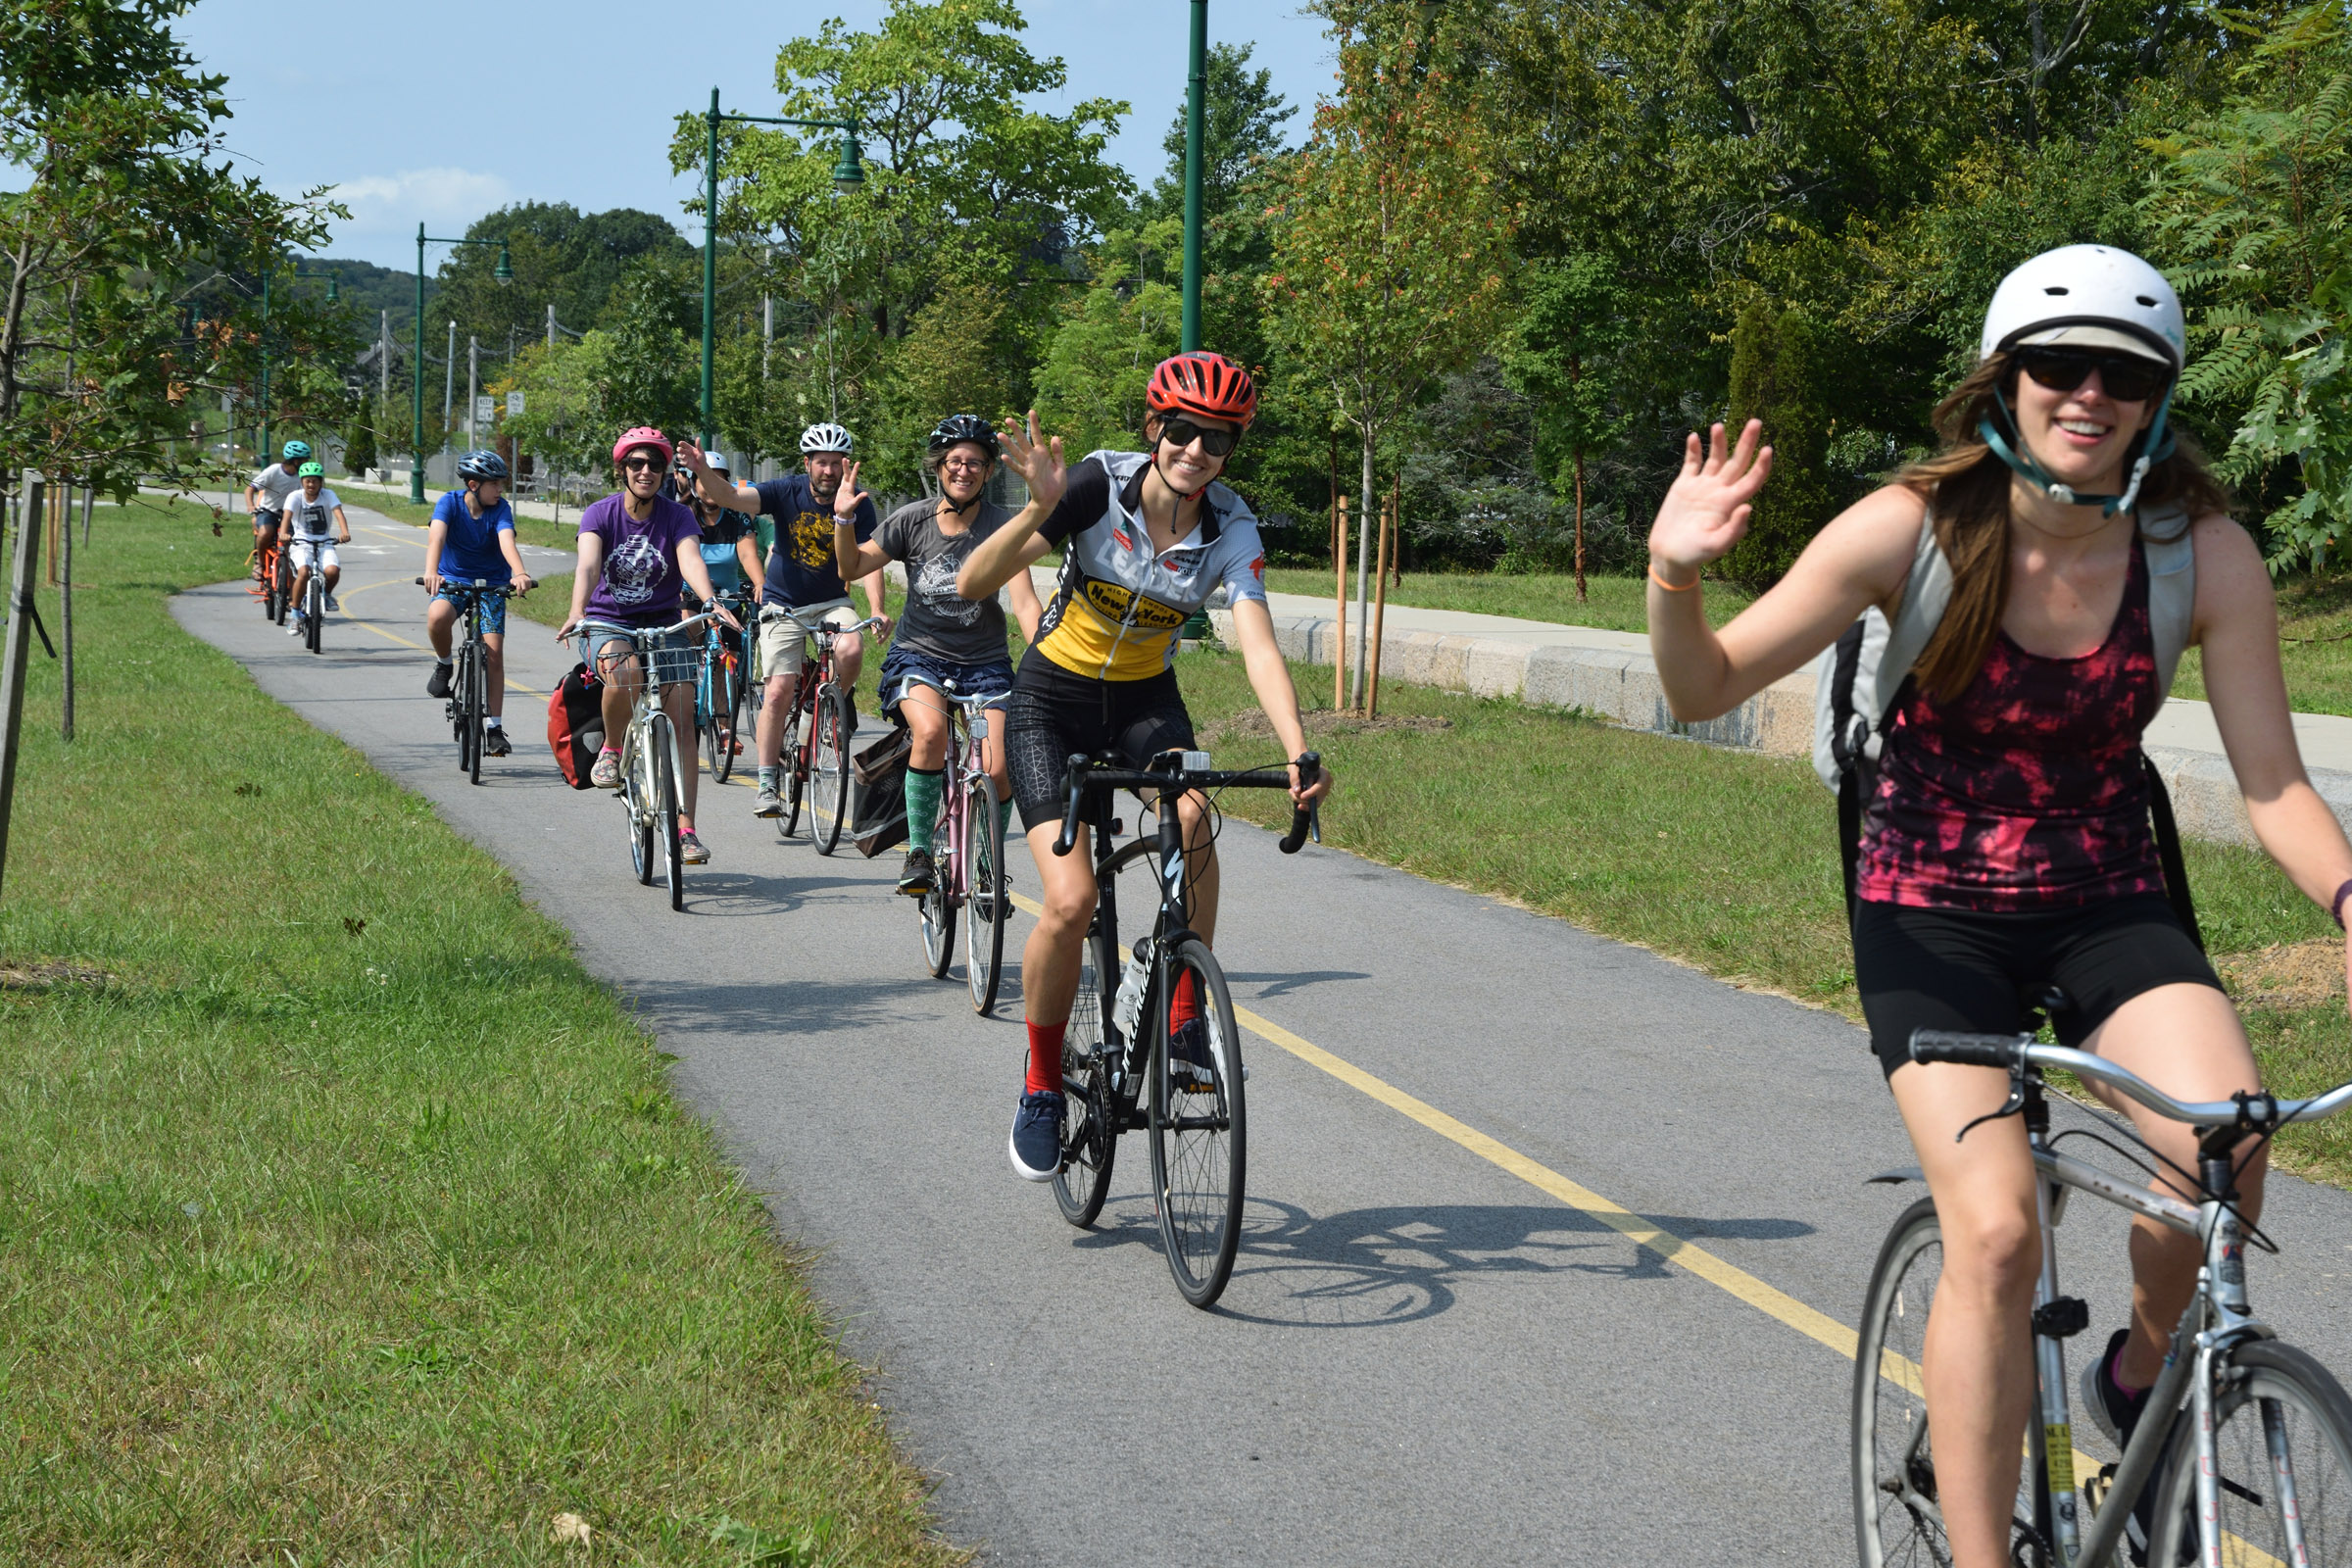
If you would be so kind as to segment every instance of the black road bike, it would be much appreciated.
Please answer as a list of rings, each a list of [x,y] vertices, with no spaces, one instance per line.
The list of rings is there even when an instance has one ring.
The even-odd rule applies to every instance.
[[[1062,1214],[1073,1226],[1091,1227],[1105,1200],[1119,1136],[1132,1129],[1149,1131],[1155,1204],[1165,1255],[1180,1295],[1197,1308],[1213,1305],[1231,1277],[1245,1200],[1247,1129],[1239,1031],[1224,975],[1210,950],[1189,927],[1179,801],[1189,792],[1243,788],[1288,789],[1288,769],[1214,770],[1205,752],[1168,752],[1141,770],[1079,755],[1069,758],[1065,808],[1055,854],[1069,854],[1083,824],[1093,829],[1098,900],[1063,1051],[1065,1109],[1062,1165],[1053,1184]],[[1122,963],[1117,929],[1118,873],[1133,867],[1149,868],[1158,907],[1152,928]],[[1109,815],[1111,790],[1147,792],[1153,798],[1157,827],[1116,848],[1120,824]],[[1195,980],[1203,1029],[1187,1050],[1171,1051],[1170,1001],[1187,973]],[[1315,826],[1312,808],[1298,808],[1279,849],[1296,854]],[[1309,751],[1297,760],[1302,786],[1320,776],[1320,755]]]
[[[482,603],[490,599],[505,600],[520,596],[509,585],[492,584],[481,578],[466,581],[444,578],[442,583],[459,614],[450,692],[445,710],[460,752],[459,767],[474,785],[479,785],[488,709],[488,659],[480,628]],[[422,576],[414,579],[419,586],[426,584]]]

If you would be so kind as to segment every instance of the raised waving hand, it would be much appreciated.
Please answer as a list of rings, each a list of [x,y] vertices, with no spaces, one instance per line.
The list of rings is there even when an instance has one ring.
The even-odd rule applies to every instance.
[[[1041,511],[1049,512],[1066,490],[1067,466],[1060,437],[1044,438],[1037,414],[1033,408],[1024,418],[1010,417],[1004,420],[1000,435],[1004,465],[1021,477]]]
[[[1726,554],[1744,532],[1753,499],[1769,475],[1773,456],[1770,446],[1760,446],[1761,420],[1749,419],[1733,446],[1722,423],[1712,425],[1703,449],[1698,432],[1688,435],[1684,466],[1661,504],[1647,540],[1653,570],[1668,578],[1695,580],[1701,568]]]

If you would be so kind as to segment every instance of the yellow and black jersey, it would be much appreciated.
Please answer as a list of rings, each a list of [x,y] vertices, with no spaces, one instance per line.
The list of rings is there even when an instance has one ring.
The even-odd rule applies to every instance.
[[[1141,492],[1149,460],[1145,454],[1096,452],[1071,471],[1067,488],[1039,533],[1063,550],[1059,581],[1041,623],[1034,651],[1075,674],[1110,681],[1140,680],[1159,674],[1171,664],[1180,626],[1222,583],[1231,601],[1264,600],[1264,558],[1256,518],[1240,497],[1219,482],[1207,486],[1195,531],[1165,552],[1154,553],[1141,511]]]

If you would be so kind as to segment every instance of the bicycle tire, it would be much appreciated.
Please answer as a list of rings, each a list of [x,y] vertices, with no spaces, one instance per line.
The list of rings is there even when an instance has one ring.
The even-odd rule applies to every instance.
[[[2275,1340],[2242,1342],[2230,1352],[2216,1396],[2215,1425],[2223,1561],[2230,1563],[2309,1563],[2315,1568],[2339,1568],[2352,1562],[2352,1400],[2334,1377],[2309,1353]],[[2158,1495],[2150,1562],[2196,1562],[2199,1542],[2194,1486],[2198,1461],[2185,1411]],[[2285,1509],[2264,1428],[2274,1409],[2295,1483],[2295,1507]],[[2295,1551],[2288,1529],[2300,1528],[2305,1553]]]
[[[651,721],[650,734],[655,792],[654,801],[658,849],[662,856],[671,910],[683,909],[683,875],[678,770],[679,762],[673,727],[666,712],[657,712]]]
[[[292,583],[292,570],[282,548],[278,555],[273,577],[275,588],[273,599],[275,610],[272,617],[273,623],[283,626],[291,611]]]
[[[469,780],[475,786],[480,784],[486,735],[487,701],[486,682],[486,662],[479,647],[469,641],[466,679],[467,704],[466,724],[467,733],[466,748]]]
[[[1104,1019],[1109,1011],[1104,977],[1117,974],[1113,940],[1100,932],[1099,925],[1088,934],[1077,991],[1065,1029],[1063,1051],[1064,1118],[1062,1162],[1053,1184],[1059,1209],[1066,1221],[1082,1230],[1091,1227],[1102,1208],[1115,1161],[1118,1130],[1112,1122],[1113,1101],[1106,1068]]]
[[[781,811],[775,819],[779,840],[789,841],[799,823],[807,794],[807,760],[802,754],[800,730],[802,714],[797,702],[787,710],[780,760],[780,779]]]
[[[955,840],[950,827],[949,794],[943,790],[940,807],[933,825],[933,857],[935,862],[931,888],[918,900],[926,971],[933,979],[946,979],[953,965],[959,893],[955,874],[961,867],[947,863],[951,858],[941,852]]]
[[[1940,1228],[1932,1199],[1922,1198],[1907,1208],[1888,1232],[1870,1279],[1858,1341],[1852,1400],[1850,1464],[1858,1558],[1864,1568],[1899,1568],[1911,1564],[1951,1560],[1937,1503],[1920,1367],[1929,1312],[1941,1265]],[[2029,1568],[2047,1568],[2046,1537],[2034,1522],[2045,1512],[2037,1444],[2021,1455],[2020,1484],[2013,1511],[2011,1561]]]
[[[712,732],[710,741],[711,773],[714,781],[723,784],[731,776],[739,744],[743,687],[741,675],[731,655],[723,655],[710,666],[713,686]]]
[[[314,563],[305,590],[305,647],[316,656],[321,652],[323,606],[322,570]]]
[[[1154,1039],[1150,1068],[1152,1175],[1160,1232],[1167,1261],[1180,1294],[1192,1306],[1204,1309],[1213,1304],[1227,1286],[1237,1251],[1246,1195],[1247,1122],[1238,1026],[1222,971],[1207,948],[1196,939],[1185,939],[1168,955],[1167,983],[1172,990],[1181,974],[1190,971],[1199,982],[1202,1020],[1208,1025],[1211,1085],[1179,1091],[1171,1074],[1164,1012],[1168,1000],[1155,989],[1145,1001]]]
[[[1001,981],[1004,939],[1009,902],[1004,886],[1000,811],[993,777],[980,772],[966,789],[962,846],[967,984],[976,1013],[985,1016],[992,1011]]]
[[[272,554],[258,563],[262,589],[262,602],[266,620],[275,624],[280,618],[280,597],[276,556]]]
[[[849,819],[852,784],[849,751],[849,698],[837,688],[829,687],[819,692],[811,776],[812,792],[810,824],[812,841],[819,854],[830,857],[838,847]]]
[[[654,799],[647,757],[641,748],[632,756],[625,735],[621,797],[626,811],[635,872],[640,885],[652,885],[656,865],[655,815],[650,803]]]

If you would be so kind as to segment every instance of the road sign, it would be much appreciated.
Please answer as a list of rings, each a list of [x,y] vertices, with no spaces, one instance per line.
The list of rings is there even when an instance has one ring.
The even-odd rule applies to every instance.
[[[497,400],[491,395],[484,394],[476,396],[475,403],[474,416],[476,424],[486,424],[495,420]]]
[[[506,394],[506,411],[509,417],[521,416],[525,411],[525,394],[519,390],[514,390]]]

